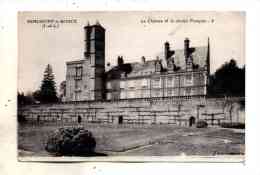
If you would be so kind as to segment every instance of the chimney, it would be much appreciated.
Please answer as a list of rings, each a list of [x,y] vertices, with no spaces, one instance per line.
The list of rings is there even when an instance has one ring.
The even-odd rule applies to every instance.
[[[123,63],[124,65],[123,56],[118,56],[118,61],[117,59],[118,66],[122,65]]]
[[[166,60],[170,57],[169,56],[170,45],[168,41],[166,41],[164,45],[165,49],[164,50],[165,61]]]
[[[143,55],[141,58],[141,62],[144,64],[146,61],[145,57]]]
[[[187,38],[185,38],[184,43],[184,51],[185,59],[187,59],[188,58],[190,53],[189,52],[189,44],[190,40]]]

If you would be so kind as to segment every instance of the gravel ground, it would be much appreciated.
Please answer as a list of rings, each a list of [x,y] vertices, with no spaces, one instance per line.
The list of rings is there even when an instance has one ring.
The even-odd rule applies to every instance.
[[[202,156],[223,155],[243,155],[245,147],[245,134],[244,130],[238,129],[206,128],[193,128],[181,127],[174,125],[161,125],[137,126],[125,125],[121,126],[117,125],[85,124],[84,127],[92,132],[97,142],[96,152],[116,156],[126,155],[133,156],[164,156],[187,155],[198,155]],[[60,126],[48,125],[19,125],[18,134],[18,147],[20,156],[51,156],[43,149],[47,138],[50,133]]]

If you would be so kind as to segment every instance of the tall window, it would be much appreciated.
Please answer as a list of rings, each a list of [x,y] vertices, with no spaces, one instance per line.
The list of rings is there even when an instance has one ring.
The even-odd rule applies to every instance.
[[[189,86],[190,86],[194,83],[193,82],[192,74],[189,74],[185,76],[185,84]]]
[[[121,91],[120,94],[120,99],[125,99],[126,97],[126,92],[125,91]]]
[[[142,78],[141,83],[142,88],[147,88],[148,86],[147,79],[143,79]]]
[[[75,89],[78,89],[79,87],[79,80],[75,80]]]
[[[111,93],[107,93],[107,100],[110,100],[111,98]]]
[[[125,81],[120,81],[120,88],[123,89],[125,88]]]
[[[76,91],[75,94],[75,101],[78,101],[80,96],[80,93]]]
[[[135,86],[135,81],[134,80],[130,80],[129,82],[128,80],[128,87],[130,88],[134,88]]]
[[[191,88],[186,88],[185,93],[186,97],[187,96],[193,95],[191,93]]]
[[[156,72],[160,72],[161,70],[161,65],[158,60],[157,63],[155,65],[155,70]]]
[[[174,83],[174,81],[173,77],[168,77],[167,80],[167,87],[173,87]]]
[[[135,98],[135,91],[128,91],[128,97],[131,98]]]
[[[167,96],[172,96],[173,94],[172,95],[172,90],[167,90]]]
[[[76,77],[77,79],[81,79],[82,77],[82,67],[76,67]]]
[[[153,82],[153,87],[156,88],[160,88],[161,87],[161,83],[160,78],[156,78],[158,79],[154,79]]]
[[[156,90],[154,94],[155,97],[160,97],[161,95],[160,91],[158,90]]]
[[[106,88],[109,89],[111,89],[111,82],[107,82],[106,84]]]

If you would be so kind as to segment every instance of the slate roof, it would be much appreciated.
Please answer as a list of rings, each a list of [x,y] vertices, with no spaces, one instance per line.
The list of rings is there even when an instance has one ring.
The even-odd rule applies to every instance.
[[[136,62],[131,64],[132,68],[133,68],[131,73],[127,76],[130,77],[141,75],[149,75],[155,72],[155,66],[156,60],[150,60],[148,61],[147,61],[143,63]]]
[[[155,73],[155,64],[157,60],[148,60],[144,62],[145,63],[139,62],[127,63],[113,67],[113,68],[106,72],[106,75],[108,79],[118,79],[124,77],[133,77],[144,76],[148,76],[151,74]],[[198,65],[199,67],[197,68],[202,69],[206,66],[207,52],[207,46],[202,46],[204,47],[195,47],[195,50],[192,55],[193,57],[193,61],[194,65]],[[177,49],[179,50],[175,50],[175,54],[173,56],[175,65],[181,68],[177,71],[184,71],[185,67],[185,63],[184,50],[182,49]],[[162,61],[164,61],[164,57],[162,53],[159,57]],[[164,68],[166,68],[166,64],[163,64]]]
[[[121,75],[126,77],[130,77],[143,76],[149,75],[155,72],[155,64],[156,60],[150,60],[143,63],[139,62],[127,63],[113,67],[113,68],[106,72],[106,75],[108,79],[116,79],[121,78]]]
[[[193,57],[193,62],[194,64],[198,64],[200,68],[201,67],[204,67],[206,65],[207,53],[207,46],[204,46],[200,47],[195,47],[195,50],[192,55]],[[182,49],[178,49],[180,50],[175,50],[175,54],[174,57],[175,57],[174,61],[176,65],[177,66],[181,67],[181,69],[185,68],[185,63],[184,50]]]

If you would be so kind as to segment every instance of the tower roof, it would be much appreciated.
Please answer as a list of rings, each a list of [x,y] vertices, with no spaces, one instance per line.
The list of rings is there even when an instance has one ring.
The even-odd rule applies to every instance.
[[[91,25],[89,22],[89,20],[86,26],[83,27],[85,28],[90,28],[95,27],[105,30],[105,28],[101,25],[99,21],[97,19],[96,23]]]

